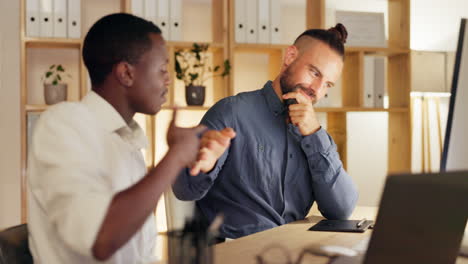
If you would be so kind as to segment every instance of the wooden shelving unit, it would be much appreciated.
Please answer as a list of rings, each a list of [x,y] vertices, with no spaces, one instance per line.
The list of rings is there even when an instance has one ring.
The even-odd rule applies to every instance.
[[[410,50],[409,46],[410,18],[410,0],[393,0],[388,2],[389,33],[388,48],[360,47],[351,47],[346,49],[346,57],[344,71],[342,77],[342,107],[336,108],[316,108],[317,112],[326,113],[327,117],[328,131],[337,143],[340,154],[346,168],[347,129],[346,116],[348,112],[387,112],[389,117],[388,132],[389,136],[388,141],[389,150],[388,161],[389,172],[410,171],[411,167],[411,146],[410,89]],[[202,30],[211,30],[212,38],[209,51],[213,57],[213,64],[220,65],[228,58],[233,66],[230,76],[226,78],[214,78],[213,83],[213,92],[214,102],[227,96],[234,95],[234,80],[236,75],[235,62],[235,54],[241,52],[267,54],[269,58],[268,69],[268,76],[271,80],[278,74],[284,50],[289,45],[275,44],[256,44],[234,43],[234,0],[211,0],[211,28]],[[46,110],[48,106],[36,103],[28,102],[28,92],[30,88],[27,82],[28,73],[26,67],[28,60],[27,53],[28,49],[72,49],[81,52],[82,48],[82,39],[31,38],[25,35],[25,0],[21,0],[21,145],[22,220],[26,222],[26,186],[25,181],[27,148],[26,143],[27,136],[26,125],[28,112],[40,112]],[[363,83],[363,61],[364,55],[385,55],[388,59],[388,86],[389,108],[364,108],[362,103]],[[304,28],[325,28],[325,20],[326,0],[305,0],[306,24]],[[151,144],[146,156],[149,167],[154,166],[156,149],[165,142],[156,142],[156,117],[148,117],[146,125],[147,129],[147,134]],[[80,55],[79,59],[76,63],[79,67],[79,99],[88,91],[87,82],[87,73]],[[191,48],[193,41],[169,42],[167,46],[170,57],[169,69],[174,69],[174,53],[176,49]],[[174,79],[168,92],[168,102],[163,106],[162,110],[170,110],[176,104]],[[115,0],[114,5],[120,6],[120,11],[131,12],[131,0]],[[210,106],[180,106],[179,110],[190,111],[206,111]],[[86,8],[82,8],[82,17],[95,2],[91,0],[81,0],[85,2]],[[82,36],[86,29],[82,25]]]

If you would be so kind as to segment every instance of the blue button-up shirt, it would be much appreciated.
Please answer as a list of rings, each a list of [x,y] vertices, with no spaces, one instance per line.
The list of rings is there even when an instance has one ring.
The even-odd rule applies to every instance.
[[[323,128],[310,136],[302,136],[297,127],[286,122],[287,112],[269,80],[261,90],[243,93],[223,99],[208,110],[201,123],[212,129],[222,129],[231,126],[236,132],[236,137],[232,140],[229,148],[220,158],[212,171],[208,173],[201,173],[197,176],[190,176],[187,169],[181,173],[173,186],[174,195],[182,200],[197,200],[196,205],[208,219],[212,220],[219,212],[224,214],[224,223],[220,229],[220,236],[230,238],[236,238],[278,226],[295,220],[304,219],[315,201],[323,216],[329,219],[347,219],[352,212],[358,197],[356,187],[349,175],[344,171],[334,142]]]

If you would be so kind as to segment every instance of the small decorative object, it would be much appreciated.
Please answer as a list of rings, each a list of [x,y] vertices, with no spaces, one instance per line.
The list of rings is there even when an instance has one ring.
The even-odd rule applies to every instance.
[[[354,47],[379,47],[383,48],[387,47],[387,41],[385,35],[384,13],[372,12],[337,11],[336,12],[336,22],[344,25],[349,33],[346,43],[347,46]]]
[[[63,82],[63,77],[65,74],[65,68],[60,64],[57,65],[53,64],[49,68],[45,73],[42,79],[44,86],[44,98],[47,105],[51,105],[59,102],[67,100],[67,84]],[[67,73],[66,76],[71,77]]]
[[[204,104],[205,96],[205,89],[204,82],[210,78],[217,76],[223,77],[228,75],[231,67],[229,61],[230,60],[225,60],[223,66],[224,70],[220,73],[221,66],[218,65],[213,67],[207,65],[208,56],[207,51],[209,47],[209,44],[203,44],[193,43],[192,49],[186,50],[177,50],[175,53],[175,65],[176,77],[184,82],[185,86],[185,94],[187,105],[195,105],[200,106]]]

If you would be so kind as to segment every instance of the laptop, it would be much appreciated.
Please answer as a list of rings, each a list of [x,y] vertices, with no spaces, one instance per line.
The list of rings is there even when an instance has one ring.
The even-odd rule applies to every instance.
[[[356,257],[343,256],[334,259],[329,263],[338,264],[362,263],[367,264],[404,264],[408,263],[440,264],[455,263],[460,247],[468,216],[468,170],[458,172],[452,172],[425,174],[390,175],[387,179],[381,200],[374,230],[365,253]]]

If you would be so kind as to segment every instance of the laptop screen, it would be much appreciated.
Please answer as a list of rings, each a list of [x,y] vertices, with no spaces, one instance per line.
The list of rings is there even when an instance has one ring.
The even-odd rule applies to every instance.
[[[451,93],[444,145],[441,161],[441,170],[444,171],[468,169],[468,140],[466,140],[466,131],[468,131],[468,122],[466,116],[468,112],[468,41],[466,32],[468,29],[466,26],[466,19],[462,19],[461,22],[454,69],[452,83]]]
[[[454,263],[457,256],[468,216],[468,172],[448,172],[446,173],[420,174],[392,175],[387,178],[378,213],[374,230],[370,240],[364,263],[394,264],[417,263],[433,264]]]

